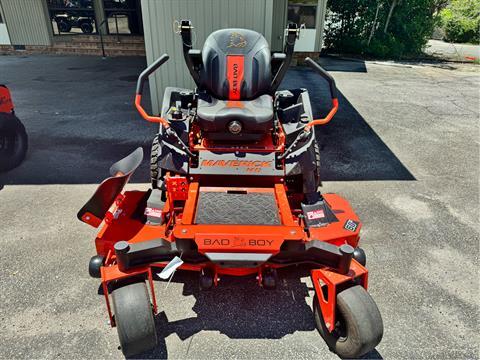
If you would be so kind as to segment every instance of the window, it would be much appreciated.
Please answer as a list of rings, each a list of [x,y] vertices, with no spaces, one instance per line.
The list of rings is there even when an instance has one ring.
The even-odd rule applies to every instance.
[[[288,21],[293,22],[300,26],[300,25],[305,24],[305,28],[310,29],[315,29],[316,23],[316,16],[318,1],[316,0],[290,0],[288,3]]]
[[[141,19],[141,9],[140,0],[103,0],[104,4],[105,16],[107,20],[107,29],[109,34],[125,34],[138,35],[143,34],[143,27]]]
[[[91,34],[97,32],[96,28],[94,8],[93,7],[93,0],[47,0],[48,7],[54,35],[79,34]]]

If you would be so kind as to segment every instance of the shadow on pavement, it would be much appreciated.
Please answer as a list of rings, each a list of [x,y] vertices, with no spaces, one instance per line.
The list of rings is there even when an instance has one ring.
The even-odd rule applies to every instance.
[[[181,340],[185,340],[204,330],[217,331],[233,339],[278,339],[298,331],[313,331],[315,327],[312,310],[305,300],[309,295],[307,285],[300,281],[300,277],[309,275],[306,270],[292,268],[287,271],[279,271],[280,283],[276,290],[265,290],[258,285],[254,276],[240,278],[223,276],[217,288],[207,291],[200,290],[197,275],[192,276],[192,272],[178,272],[174,275],[173,282],[184,283],[183,292],[180,296],[192,296],[196,299],[192,309],[197,315],[193,317],[169,322],[164,312],[159,313],[156,318],[159,346],[151,351],[136,357],[153,358],[165,358],[167,353],[162,340],[171,334],[176,334]],[[157,293],[163,291],[158,289],[165,287],[166,283],[156,283]],[[323,341],[319,336],[319,341]]]
[[[367,73],[366,65],[364,60],[359,59],[350,59],[342,58],[334,56],[322,56],[318,61],[321,66],[328,71],[345,72],[350,72]]]
[[[415,180],[415,178],[376,133],[343,94],[339,90],[339,110],[329,124],[316,127],[316,133],[317,139],[320,145],[321,161],[322,168],[321,177],[323,181],[352,181],[375,180]],[[299,67],[290,69],[282,86],[287,89],[291,83],[309,89],[310,98],[315,116],[320,118],[326,115],[330,109],[331,103],[327,85],[324,81],[308,69]],[[339,64],[330,60],[325,65],[326,70],[332,70],[332,65]],[[356,64],[358,62],[345,62],[342,68],[351,63]]]
[[[151,142],[157,129],[157,125],[144,122],[133,108],[136,75],[146,66],[144,58],[111,58],[104,60],[93,57],[80,57],[28,56],[23,57],[4,57],[0,59],[0,67],[8,69],[3,80],[11,89],[18,116],[25,125],[29,136],[29,149],[24,163],[16,169],[0,175],[0,184],[93,184],[101,182],[108,174],[108,169],[112,164],[141,145],[145,151],[145,161],[132,177],[131,182],[149,182],[148,160]],[[414,180],[414,176],[405,167],[346,98],[340,95],[340,110],[331,123],[316,130],[321,145],[322,179],[326,181],[395,180]],[[299,67],[290,69],[282,85],[283,88],[305,87],[309,89],[315,114],[322,115],[327,113],[330,104],[326,83],[305,68]],[[366,72],[363,62],[327,58],[321,62],[329,70]],[[146,96],[144,104],[150,103]]]
[[[254,276],[241,278],[222,276],[221,282],[218,287],[209,291],[199,290],[198,277],[190,272],[178,272],[174,275],[173,282],[184,284],[182,296],[192,296],[196,299],[192,309],[197,315],[193,317],[174,321],[169,321],[165,312],[161,312],[155,317],[158,342],[157,347],[152,350],[136,356],[136,358],[168,358],[168,353],[165,342],[165,338],[172,334],[176,334],[182,341],[190,339],[196,334],[202,331],[217,331],[233,339],[279,339],[299,331],[312,331],[316,329],[312,310],[305,300],[309,295],[310,288],[299,278],[309,276],[309,270],[301,267],[297,268],[279,269],[279,284],[275,290],[266,290],[258,286]],[[381,355],[374,349],[362,358],[375,359],[382,359]],[[156,282],[157,293],[162,291],[166,284]],[[323,339],[318,335],[317,341],[323,343]],[[184,357],[189,357],[187,352]]]

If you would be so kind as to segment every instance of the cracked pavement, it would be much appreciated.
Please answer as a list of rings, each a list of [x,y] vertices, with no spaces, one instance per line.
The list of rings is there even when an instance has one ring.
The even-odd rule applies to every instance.
[[[341,93],[339,113],[330,124],[317,130],[322,156],[323,192],[337,192],[347,199],[363,221],[362,240],[370,273],[369,290],[382,312],[385,330],[383,342],[367,358],[409,359],[413,358],[464,359],[478,358],[479,152],[479,69],[470,65],[347,61],[321,59],[336,80]],[[109,166],[138,146],[148,149],[156,127],[141,120],[132,107],[136,76],[146,64],[142,58],[112,58],[45,56],[0,57],[0,81],[11,87],[18,117],[24,122],[31,141],[26,161],[18,168],[0,176],[0,244],[2,251],[0,293],[0,358],[121,358],[116,331],[109,327],[103,297],[97,294],[99,281],[88,277],[87,264],[94,251],[95,230],[76,220],[76,213],[108,172]],[[259,289],[252,278],[223,278],[216,290],[199,293],[196,278],[189,273],[177,273],[167,291],[160,281],[156,288],[161,312],[156,319],[160,342],[156,349],[139,357],[148,358],[309,358],[336,359],[315,330],[311,308],[313,292],[306,270],[281,271],[281,284],[275,292]],[[325,84],[303,68],[291,68],[282,86],[305,86],[310,90],[315,112],[324,114],[330,105]],[[146,188],[148,164],[144,160],[129,188]]]

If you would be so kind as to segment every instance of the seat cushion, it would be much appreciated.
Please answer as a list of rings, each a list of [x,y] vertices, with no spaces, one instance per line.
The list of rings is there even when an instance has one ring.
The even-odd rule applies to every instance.
[[[243,128],[242,133],[257,134],[263,134],[273,127],[273,103],[271,95],[262,95],[255,99],[246,101],[220,100],[213,97],[207,94],[200,94],[198,101],[197,114],[200,127],[205,132],[219,133],[220,132],[228,132],[227,126],[231,121],[236,120],[241,122]]]

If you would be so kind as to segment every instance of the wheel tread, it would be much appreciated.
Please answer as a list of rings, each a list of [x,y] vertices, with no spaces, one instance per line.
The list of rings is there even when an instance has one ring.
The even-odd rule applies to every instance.
[[[153,312],[145,282],[139,282],[120,287],[114,290],[112,294],[112,299],[117,329],[122,351],[125,356],[132,356],[148,350],[154,347],[157,342]]]
[[[150,171],[152,187],[155,188],[153,189],[158,188],[158,182],[159,168],[158,164],[159,150],[160,149],[159,142],[158,133],[154,138],[151,149],[150,166]]]
[[[314,316],[318,331],[332,351],[345,358],[356,358],[363,355],[372,350],[380,343],[383,335],[383,322],[379,311],[374,301],[365,289],[361,285],[356,285],[344,290],[337,294],[337,309],[346,321],[347,325],[347,334],[346,338],[341,338],[329,332],[326,327],[316,295],[314,299]]]

